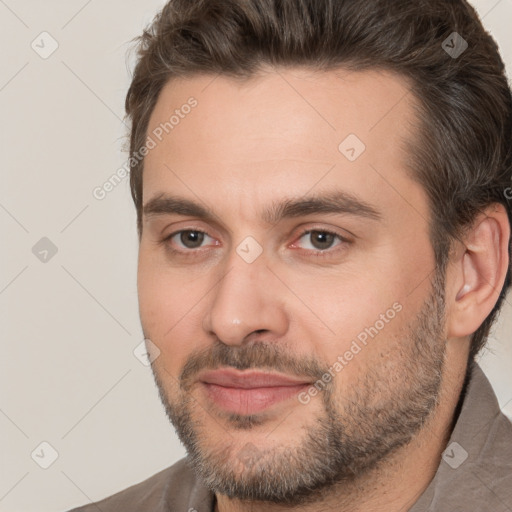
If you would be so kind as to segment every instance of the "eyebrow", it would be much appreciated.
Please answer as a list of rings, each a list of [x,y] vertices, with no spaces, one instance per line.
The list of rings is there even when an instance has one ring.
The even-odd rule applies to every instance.
[[[261,216],[265,223],[274,224],[283,219],[298,217],[321,213],[347,214],[373,220],[382,220],[382,214],[377,208],[347,192],[339,191],[333,191],[317,195],[295,198],[288,198],[279,201],[275,201],[263,211]],[[164,215],[179,215],[196,217],[208,221],[215,221],[217,215],[208,207],[188,199],[161,193],[149,200],[143,207],[143,216],[150,217]]]

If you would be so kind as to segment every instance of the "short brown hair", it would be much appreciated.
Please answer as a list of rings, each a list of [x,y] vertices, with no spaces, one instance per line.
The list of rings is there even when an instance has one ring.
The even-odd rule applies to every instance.
[[[505,190],[509,187],[512,168],[512,98],[496,43],[483,27],[474,9],[465,0],[357,0],[170,0],[137,40],[137,62],[125,102],[126,112],[131,122],[130,158],[145,145],[149,120],[163,86],[172,78],[187,77],[197,73],[220,74],[247,80],[265,66],[300,66],[322,71],[340,68],[359,70],[378,68],[393,71],[409,79],[412,84],[411,91],[420,103],[418,117],[422,135],[412,142],[410,158],[413,178],[426,190],[432,215],[430,234],[438,271],[444,273],[453,241],[461,236],[482,209],[492,203],[501,203],[506,207],[510,223],[512,215]],[[496,306],[472,337],[471,361],[483,346],[511,283],[510,267]],[[130,175],[131,192],[137,211],[137,227],[140,238],[142,232],[142,182],[144,159],[134,160]],[[457,46],[454,37],[469,47],[458,56],[446,50]]]

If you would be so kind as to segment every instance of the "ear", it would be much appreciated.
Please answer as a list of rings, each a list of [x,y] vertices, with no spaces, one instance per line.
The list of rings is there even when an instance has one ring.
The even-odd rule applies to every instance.
[[[449,338],[458,338],[467,336],[475,332],[492,310],[498,299],[508,272],[509,262],[508,250],[510,237],[510,225],[505,207],[501,204],[495,202],[477,216],[471,227],[465,234],[460,248],[450,265],[450,283],[446,299],[451,302],[447,305],[447,334]]]

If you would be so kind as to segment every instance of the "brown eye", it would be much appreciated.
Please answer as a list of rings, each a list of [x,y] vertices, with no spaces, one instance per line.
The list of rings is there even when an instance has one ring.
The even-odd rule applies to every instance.
[[[337,234],[329,231],[323,230],[308,230],[301,235],[300,239],[304,239],[310,243],[302,246],[302,247],[309,250],[324,251],[329,249],[338,245],[346,239]],[[334,245],[336,239],[341,241]]]
[[[192,249],[200,247],[204,239],[205,233],[200,231],[184,230],[179,233],[180,235],[179,239],[183,246],[187,248]]]
[[[310,239],[313,245],[316,249],[323,250],[330,248],[336,236],[331,233],[323,231],[310,231]]]
[[[162,240],[162,242],[169,250],[184,253],[191,253],[200,252],[193,249],[201,249],[206,238],[210,238],[215,244],[215,240],[205,232],[194,229],[188,229],[186,230],[182,230],[172,233]]]

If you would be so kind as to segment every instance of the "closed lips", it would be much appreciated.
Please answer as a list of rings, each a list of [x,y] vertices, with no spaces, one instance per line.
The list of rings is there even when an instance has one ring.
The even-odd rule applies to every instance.
[[[202,382],[209,384],[214,384],[226,387],[247,389],[271,387],[287,387],[307,385],[311,383],[309,379],[294,378],[279,374],[267,372],[255,371],[239,371],[238,370],[213,370],[204,372],[200,374],[198,379]]]

